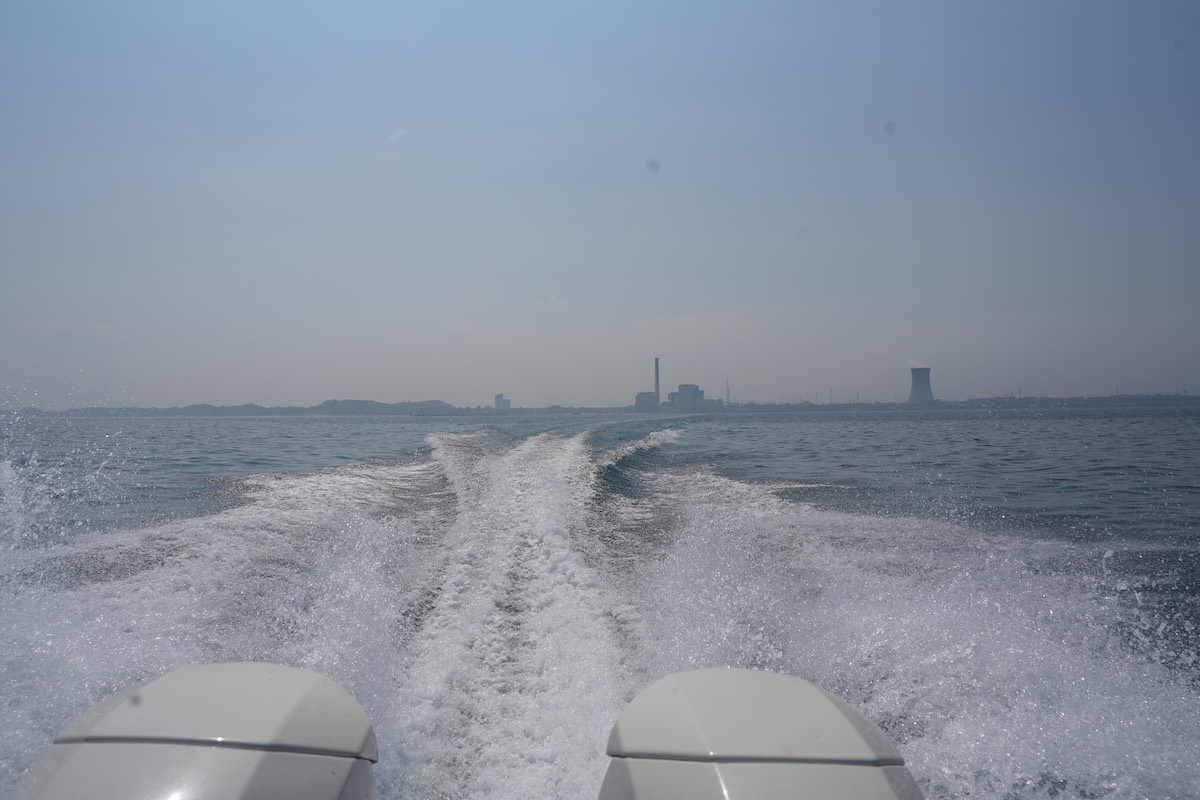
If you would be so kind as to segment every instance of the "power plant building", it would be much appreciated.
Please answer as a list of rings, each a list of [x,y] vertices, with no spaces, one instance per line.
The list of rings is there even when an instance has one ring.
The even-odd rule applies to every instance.
[[[723,401],[718,399],[705,399],[703,390],[693,384],[680,385],[677,391],[669,393],[666,402],[663,402],[660,392],[660,381],[659,360],[656,356],[654,360],[654,391],[638,392],[635,397],[634,410],[641,412],[668,411],[688,413],[695,412],[708,412],[720,410],[724,407]]]
[[[931,369],[927,367],[913,367],[911,371],[911,387],[908,402],[912,404],[923,404],[935,402],[931,387],[930,376]]]
[[[704,392],[696,385],[680,385],[677,391],[668,394],[668,404],[676,411],[689,412],[702,410],[704,402]]]
[[[659,405],[657,393],[648,391],[637,393],[634,406],[635,410],[641,412],[653,412],[659,410]]]

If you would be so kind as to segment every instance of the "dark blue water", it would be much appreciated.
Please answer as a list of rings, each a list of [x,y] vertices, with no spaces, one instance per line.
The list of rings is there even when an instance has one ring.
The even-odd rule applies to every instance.
[[[321,418],[0,417],[0,791],[6,790],[67,720],[116,687],[182,663],[253,658],[309,667],[332,674],[364,703],[380,735],[382,791],[388,797],[587,797],[599,790],[608,727],[624,702],[663,673],[701,666],[749,666],[804,675],[862,708],[894,736],[928,797],[1196,797],[1200,761],[1200,415],[1193,412],[927,412],[675,417]]]

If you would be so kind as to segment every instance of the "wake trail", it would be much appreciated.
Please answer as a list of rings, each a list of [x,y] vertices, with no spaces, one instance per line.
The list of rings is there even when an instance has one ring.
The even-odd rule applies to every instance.
[[[400,706],[408,710],[396,737],[400,747],[397,774],[383,776],[401,795],[428,797],[578,797],[596,793],[605,766],[604,741],[624,695],[613,679],[617,650],[606,623],[606,600],[595,576],[571,546],[584,521],[594,478],[584,434],[564,440],[544,433],[521,442],[505,453],[481,454],[479,437],[437,437],[430,443],[433,456],[444,468],[458,498],[458,516],[444,541],[448,563],[440,593],[427,612],[403,668]]]

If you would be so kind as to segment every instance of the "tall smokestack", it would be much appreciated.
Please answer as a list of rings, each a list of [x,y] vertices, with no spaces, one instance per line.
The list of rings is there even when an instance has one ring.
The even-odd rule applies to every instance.
[[[655,389],[654,391],[656,404],[661,404],[660,386],[659,377],[659,358],[655,357],[654,361],[655,369]]]
[[[929,367],[912,367],[911,372],[911,388],[908,403],[934,403],[934,398],[931,387]]]

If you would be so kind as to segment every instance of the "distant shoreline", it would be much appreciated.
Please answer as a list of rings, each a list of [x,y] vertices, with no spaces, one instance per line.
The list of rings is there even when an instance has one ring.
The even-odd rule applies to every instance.
[[[142,407],[89,407],[60,410],[43,410],[33,407],[4,411],[0,413],[55,416],[113,417],[118,416],[203,417],[325,417],[338,416],[407,417],[430,416],[513,416],[543,414],[603,414],[676,415],[671,411],[652,412],[636,411],[633,406],[603,407],[572,407],[556,405],[535,408],[517,407],[502,411],[491,407],[457,407],[440,400],[391,403],[359,400],[329,400],[315,406],[262,406],[255,404],[224,406],[201,404],[164,408]],[[1200,408],[1200,395],[1180,394],[1124,394],[1099,397],[1001,397],[914,404],[903,402],[845,403],[745,403],[724,405],[714,411],[688,412],[711,414],[875,411],[1000,410],[1170,409]]]

